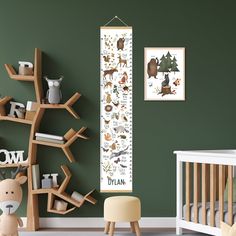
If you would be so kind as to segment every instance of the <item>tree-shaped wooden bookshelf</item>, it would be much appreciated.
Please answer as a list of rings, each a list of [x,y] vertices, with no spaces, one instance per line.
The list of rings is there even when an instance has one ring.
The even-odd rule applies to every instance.
[[[66,109],[75,119],[79,119],[79,115],[75,111],[72,106],[81,96],[77,91],[66,103],[54,105],[42,103],[43,96],[42,81],[42,54],[40,50],[36,48],[35,50],[34,67],[34,75],[18,75],[12,65],[6,64],[4,65],[11,79],[20,81],[33,82],[36,96],[37,106],[38,107],[33,120],[30,120],[7,116],[6,111],[6,104],[11,101],[12,97],[7,96],[0,99],[0,120],[4,120],[8,121],[17,122],[24,124],[31,125],[29,141],[28,160],[24,165],[28,166],[27,175],[28,173],[28,192],[27,215],[27,230],[34,231],[39,229],[38,195],[41,194],[47,194],[48,198],[47,211],[50,212],[64,215],[83,205],[87,201],[95,205],[96,201],[91,195],[94,190],[91,191],[84,196],[82,200],[78,201],[65,192],[71,178],[71,174],[67,166],[63,165],[60,167],[65,175],[65,178],[59,188],[39,189],[33,190],[33,184],[32,165],[37,164],[37,146],[40,145],[48,146],[62,149],[62,150],[70,163],[76,161],[70,149],[70,147],[78,138],[87,140],[89,138],[83,134],[87,127],[83,127],[78,131],[71,129],[64,135],[65,143],[63,144],[58,144],[50,142],[35,140],[35,135],[39,130],[42,118],[46,109]],[[53,208],[53,203],[56,198],[65,201],[74,207],[64,211],[59,211]],[[0,168],[7,167],[16,167],[20,164],[12,164],[0,165]]]

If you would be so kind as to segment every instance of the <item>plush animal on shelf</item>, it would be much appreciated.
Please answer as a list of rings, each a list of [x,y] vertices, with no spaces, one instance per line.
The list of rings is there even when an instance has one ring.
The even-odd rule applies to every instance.
[[[17,217],[15,213],[18,208],[19,207],[22,200],[22,189],[20,185],[24,184],[27,180],[27,177],[19,174],[27,169],[20,166],[19,166],[16,171],[17,172],[12,172],[12,178],[10,179],[6,179],[5,174],[0,171],[0,175],[3,180],[0,183],[0,209],[2,210],[2,214],[0,217],[0,236],[18,236],[18,224],[21,228],[23,226],[23,222],[22,222],[21,218]]]
[[[48,77],[46,76],[44,77],[48,84],[49,89],[48,90],[46,96],[47,99],[50,104],[59,104],[62,98],[62,94],[60,89],[60,85],[63,79],[63,76],[62,76],[58,79],[57,80],[53,79],[48,79]]]

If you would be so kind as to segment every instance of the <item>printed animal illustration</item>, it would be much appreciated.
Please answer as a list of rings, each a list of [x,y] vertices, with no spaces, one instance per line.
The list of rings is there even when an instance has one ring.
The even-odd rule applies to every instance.
[[[117,50],[123,50],[124,49],[124,45],[125,39],[123,38],[119,38],[117,42]]]
[[[108,152],[110,150],[108,149],[102,148],[104,152]]]
[[[127,168],[127,166],[122,164],[119,165],[123,168]]]
[[[122,139],[126,139],[126,135],[120,135],[118,136]]]
[[[116,150],[117,146],[116,143],[114,143],[110,146],[112,150]]]
[[[107,112],[111,112],[113,108],[111,105],[106,105],[105,108],[106,113]]]
[[[128,76],[126,72],[125,73],[124,71],[123,76],[119,82],[119,84],[125,84],[127,82],[128,78]]]
[[[111,68],[113,69],[105,70],[104,71],[104,75],[103,75],[105,79],[106,75],[109,75],[110,78],[113,79],[113,75],[116,71],[117,72],[119,71],[115,68]]]
[[[106,120],[104,117],[104,120],[105,124],[109,124],[110,122],[110,120]]]
[[[105,88],[109,88],[107,87],[111,88],[112,86],[112,82],[108,81],[110,82],[108,82],[105,84]]]
[[[118,94],[120,93],[118,93],[118,89],[117,85],[114,85],[113,89],[113,93]]]
[[[126,66],[127,68],[127,60],[126,59],[122,59],[120,55],[119,54],[119,58],[118,56],[119,61],[117,65],[118,66],[119,64],[121,68],[122,65],[123,63],[123,67]]]
[[[105,56],[103,56],[104,61],[108,63],[109,63],[110,59],[109,55]]]
[[[110,159],[111,159],[115,157],[119,157],[119,156],[127,154],[128,152],[127,153],[128,148],[127,146],[127,148],[121,151],[114,153],[111,154]]]
[[[107,133],[103,135],[105,136],[104,137],[106,141],[111,141],[112,139],[112,138],[111,134]]]
[[[112,100],[111,95],[112,94],[107,94],[106,99],[106,103],[111,103]]]
[[[111,102],[115,105],[114,106],[118,107],[119,105],[119,101],[115,102]]]
[[[158,68],[157,68],[159,63],[158,58],[154,59],[153,57],[149,62],[147,67],[147,71],[149,78],[153,76],[155,79],[156,77],[158,72]]]
[[[129,92],[129,87],[128,86],[124,86],[123,89],[124,92],[127,93]]]
[[[165,79],[162,83],[162,87],[170,86],[169,85],[169,75],[167,74],[165,74]]]
[[[123,114],[121,116],[122,121],[127,122],[128,121],[127,117]]]
[[[181,79],[177,79],[172,83],[176,86],[180,85],[180,83]]]
[[[21,186],[19,186],[23,184],[27,181],[27,177],[23,175],[20,175],[20,171],[21,172],[25,171],[26,168],[22,168],[20,165],[15,172],[12,172],[12,177],[10,178],[6,178],[5,174],[0,171],[0,175],[2,179],[0,183],[0,207],[2,211],[2,215],[0,217],[0,236],[18,236],[18,224],[21,228],[23,225],[22,219],[18,217],[15,213],[18,208],[19,207],[22,200],[22,195],[23,195]]]
[[[129,132],[127,129],[126,130],[124,126],[118,126],[114,128],[115,132],[120,133]]]
[[[48,84],[49,89],[48,90],[46,96],[47,99],[50,104],[56,104],[60,103],[60,102],[62,98],[62,94],[60,89],[60,85],[63,79],[63,76],[62,76],[58,79],[48,79],[48,77],[46,76],[44,77]]]
[[[115,164],[118,164],[120,162],[120,158],[119,158],[113,162],[117,163]]]
[[[112,115],[112,119],[116,118],[114,119],[119,120],[119,113],[113,113]]]

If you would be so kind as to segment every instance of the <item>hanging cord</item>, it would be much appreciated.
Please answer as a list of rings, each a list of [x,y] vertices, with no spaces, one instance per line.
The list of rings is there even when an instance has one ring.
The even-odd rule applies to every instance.
[[[123,24],[128,27],[128,25],[121,19],[117,16],[114,16],[112,19],[107,22],[104,26],[106,26],[110,24],[113,20],[117,19]]]

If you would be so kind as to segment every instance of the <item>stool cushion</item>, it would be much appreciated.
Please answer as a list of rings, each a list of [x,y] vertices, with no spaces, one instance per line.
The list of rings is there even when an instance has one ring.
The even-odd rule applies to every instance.
[[[104,205],[104,218],[106,221],[113,222],[134,222],[140,220],[141,216],[141,204],[139,198],[131,196],[116,196],[114,197],[110,197],[105,200]]]

